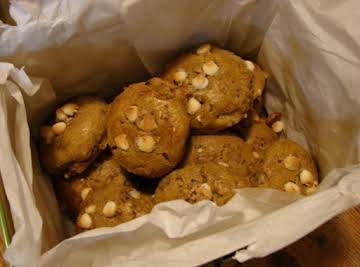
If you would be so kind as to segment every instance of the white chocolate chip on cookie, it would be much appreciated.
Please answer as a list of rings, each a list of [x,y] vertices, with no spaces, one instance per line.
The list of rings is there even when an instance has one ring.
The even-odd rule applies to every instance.
[[[300,193],[300,189],[298,185],[293,182],[286,182],[284,185],[284,190],[287,192]]]
[[[288,155],[284,160],[284,164],[286,169],[293,171],[298,170],[300,167],[300,160],[299,158],[292,155]]]
[[[313,185],[315,181],[314,177],[311,172],[305,169],[300,172],[300,179],[301,183],[307,186]]]
[[[189,114],[193,115],[194,114],[201,108],[201,104],[196,98],[192,97],[193,98],[190,98],[188,102],[188,106],[187,110]]]
[[[108,201],[104,206],[102,212],[106,217],[110,217],[109,218],[114,216],[116,212],[117,207],[115,202],[113,201]]]
[[[151,114],[146,114],[142,120],[139,121],[138,120],[136,125],[141,129],[145,131],[151,131],[157,128],[157,124],[155,120],[154,116],[150,115]]]
[[[64,113],[62,109],[57,109],[56,112],[56,121],[63,121],[63,122],[67,120],[68,118],[68,116]]]
[[[211,45],[209,44],[205,44],[201,45],[197,50],[196,53],[199,55],[203,55],[209,53],[211,50]]]
[[[205,74],[210,76],[214,75],[218,72],[219,68],[217,64],[214,61],[210,61],[203,64],[202,68]]]
[[[81,197],[83,201],[85,200],[92,189],[93,188],[87,187],[83,189],[82,190],[80,194],[81,194]]]
[[[151,152],[155,149],[155,145],[156,143],[153,137],[151,136],[138,136],[140,137],[136,137],[135,141],[136,145],[140,151],[141,151],[149,153]]]
[[[187,72],[183,69],[179,69],[179,70],[175,72],[173,77],[175,82],[177,83],[181,83],[181,82],[185,81],[185,80],[187,77]]]
[[[193,87],[196,89],[203,89],[207,87],[208,85],[208,80],[205,76],[205,75],[201,73],[199,74],[193,78],[191,82]]]
[[[77,225],[81,228],[85,229],[89,229],[91,228],[93,223],[92,220],[91,216],[87,213],[85,213],[83,214],[79,217],[77,221]]]
[[[125,134],[121,134],[117,136],[114,139],[116,146],[122,150],[127,151],[129,148],[129,144],[127,140],[127,135]]]
[[[59,122],[55,123],[52,127],[52,129],[55,135],[60,135],[65,131],[66,127],[66,123],[64,122]]]
[[[196,190],[196,193],[200,194],[206,198],[207,199],[211,200],[213,195],[212,192],[211,187],[206,183],[201,184]]]
[[[69,103],[65,104],[65,105],[61,107],[61,110],[68,116],[74,116],[74,114],[78,111],[79,107],[77,104],[73,103]]]
[[[135,190],[133,190],[129,192],[129,194],[132,198],[136,199],[140,199],[140,195],[139,191]]]
[[[272,128],[275,133],[279,133],[283,131],[284,127],[284,123],[281,121],[277,121],[272,124]]]
[[[254,71],[255,67],[255,65],[250,61],[246,60],[245,63],[248,70],[253,71]]]
[[[127,119],[131,122],[135,122],[138,117],[138,107],[136,106],[129,106],[125,111],[125,115]]]

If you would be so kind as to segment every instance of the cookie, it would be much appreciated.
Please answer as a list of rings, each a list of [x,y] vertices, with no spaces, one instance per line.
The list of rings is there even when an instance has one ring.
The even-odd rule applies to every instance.
[[[259,185],[262,187],[272,188],[289,192],[294,192],[308,195],[315,191],[316,187],[318,184],[318,175],[315,163],[308,152],[295,142],[286,139],[282,139],[275,142],[265,151],[264,162],[262,167],[262,171],[259,175]]]
[[[136,187],[129,178],[129,174],[122,169],[111,155],[100,161],[91,169],[87,173],[80,177],[76,177],[65,180],[60,178],[59,183],[56,187],[58,196],[60,201],[65,207],[66,212],[72,217],[76,217],[76,224],[79,231],[101,227],[113,226],[128,221],[145,214],[151,211],[153,205],[151,195],[139,192]]]
[[[193,52],[181,56],[168,66],[163,75],[163,78],[176,84],[182,85],[187,91],[188,100],[187,105],[187,111],[191,119],[191,128],[208,133],[215,132],[229,127],[238,123],[244,116],[251,105],[254,95],[252,83],[255,68],[253,63],[243,60],[232,52],[205,43]]]
[[[259,98],[263,93],[265,87],[266,81],[268,74],[261,69],[257,64],[251,62],[250,63],[248,63],[248,64],[253,71],[254,75],[253,81],[252,83],[253,99]],[[252,68],[251,63],[253,64],[253,66]]]
[[[276,133],[264,122],[266,121],[261,120],[251,125],[247,132],[246,141],[248,144],[252,145],[257,152],[259,152],[263,151],[267,148],[274,142],[278,139],[278,137]]]
[[[232,173],[225,167],[212,163],[204,163],[206,164],[189,165],[181,169],[177,169],[166,176],[161,180],[157,189],[156,190],[154,199],[156,203],[178,199],[182,199],[188,202],[193,203],[203,200],[210,200],[214,202],[218,205],[224,205],[234,194],[234,190],[236,187],[235,179]]]
[[[50,126],[43,126],[41,129],[40,154],[42,164],[49,173],[59,175],[63,175],[66,177],[82,173],[97,156],[106,146],[105,129],[105,124],[108,105],[102,99],[95,97],[79,97],[57,109],[54,123]]]
[[[147,82],[133,84],[126,88],[120,95],[116,97],[110,108],[107,126],[108,138],[108,142],[114,154],[120,165],[130,172],[137,175],[150,178],[159,177],[164,175],[171,171],[182,158],[189,131],[189,119],[186,112],[182,98],[177,96],[177,91],[175,86],[158,78],[153,78]]]
[[[196,136],[191,136],[189,150],[183,163],[184,166],[212,162],[229,169],[229,171],[233,172],[236,179],[237,187],[248,187],[252,185],[251,181],[253,176],[256,172],[260,163],[260,155],[254,150],[252,146],[246,143],[239,137],[231,135],[200,135]]]
[[[112,227],[131,220],[146,214],[150,212],[153,206],[152,198],[151,196],[138,191],[136,189],[132,189],[123,186],[121,179],[113,179],[111,183],[107,183],[99,190],[92,191],[86,199],[77,219],[76,224],[80,230],[87,230],[102,227]]]
[[[54,179],[54,188],[62,208],[71,218],[76,217],[89,193],[92,191],[101,189],[105,183],[108,183],[114,179],[123,184],[123,186],[133,188],[127,178],[127,174],[111,156],[106,156],[94,162],[92,167],[85,172],[78,176],[67,179]]]

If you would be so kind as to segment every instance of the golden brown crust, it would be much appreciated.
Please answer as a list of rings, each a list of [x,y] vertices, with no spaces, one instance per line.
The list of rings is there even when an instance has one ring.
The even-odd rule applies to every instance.
[[[252,145],[256,150],[261,151],[262,151],[269,147],[272,143],[276,141],[278,138],[277,134],[269,127],[267,125],[264,121],[260,121],[258,122],[254,122],[254,124],[250,126],[250,127],[247,134],[246,141],[248,143]]]
[[[224,205],[234,195],[234,191],[236,184],[232,173],[226,168],[213,163],[206,163],[204,164],[190,165],[174,171],[162,179],[155,193],[155,197],[154,198],[156,203],[178,199],[183,199],[191,203],[195,203],[202,200],[209,200],[213,201],[218,205]]]
[[[317,187],[318,181],[318,175],[316,166],[310,154],[298,144],[290,140],[282,139],[275,142],[265,151],[264,162],[261,173],[259,175],[260,179],[259,184],[262,187],[267,187],[281,190],[285,190],[284,186],[287,182],[291,182],[299,186],[300,192],[298,193],[307,194],[307,188]],[[306,185],[300,180],[301,174],[304,170],[309,171],[313,178],[313,182],[310,182]]]
[[[109,144],[116,158],[121,165],[130,172],[139,175],[150,178],[162,176],[172,170],[182,157],[189,130],[189,121],[181,98],[176,95],[176,87],[158,78],[154,78],[145,83],[141,83],[133,84],[126,88],[123,93],[116,97],[110,108],[107,126]]]
[[[193,98],[201,104],[201,107],[190,111],[191,119],[191,127],[206,132],[215,132],[229,127],[239,122],[250,107],[253,97],[252,80],[254,75],[246,66],[245,61],[231,52],[219,48],[215,46],[211,46],[211,50],[207,53],[199,54],[196,52],[185,54],[174,61],[167,69],[163,75],[164,79],[173,82],[177,82],[183,85],[187,88],[188,98]],[[180,82],[176,81],[176,76],[179,71],[184,71],[186,78]],[[206,74],[206,65],[210,71],[210,75]],[[196,85],[199,81],[199,86]]]
[[[260,155],[256,154],[252,146],[246,143],[239,137],[231,135],[200,135],[191,137],[189,150],[183,164],[186,165],[200,164],[205,163],[212,162],[224,167],[228,168],[230,172],[234,173],[234,177],[236,178],[237,187],[247,187],[252,186],[252,178],[258,169],[261,162]]]
[[[115,176],[117,181],[122,183],[126,187],[132,187],[131,183],[126,179],[127,175],[125,172],[112,157],[113,156],[108,156],[93,163],[93,166],[84,173],[79,176],[67,179],[59,178],[61,179],[54,179],[55,190],[65,212],[72,217],[77,215],[83,205],[83,200],[81,194],[84,188],[91,188],[91,190],[101,190],[104,184],[111,182]]]
[[[49,143],[46,139],[41,139],[40,149],[41,159],[44,166],[49,173],[58,175],[63,174],[69,176],[82,173],[96,157],[106,146],[105,139],[106,134],[105,130],[106,114],[109,106],[101,99],[96,97],[80,97],[71,102],[78,106],[77,112],[73,117],[69,117],[61,123],[66,124],[66,128],[62,134],[56,135]]]

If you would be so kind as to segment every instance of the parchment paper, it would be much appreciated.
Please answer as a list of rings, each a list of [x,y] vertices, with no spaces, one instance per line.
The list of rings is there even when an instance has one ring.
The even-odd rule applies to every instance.
[[[5,257],[17,267],[40,266],[192,266],[201,264],[236,251],[235,258],[240,261],[265,256],[297,240],[337,214],[360,203],[360,196],[359,133],[360,35],[357,30],[360,14],[360,4],[357,0],[339,1],[318,0],[284,1],[251,0],[237,1],[194,0],[171,1],[164,0],[98,1],[87,0],[71,1],[38,0],[30,1],[13,1],[10,13],[18,26],[0,25],[0,61],[9,63],[0,63],[0,170],[10,204],[16,232]],[[119,92],[123,84],[144,79],[161,71],[167,63],[181,51],[205,41],[212,41],[228,48],[243,56],[257,60],[270,75],[266,93],[266,105],[268,109],[283,112],[288,136],[307,147],[317,160],[323,179],[316,194],[305,198],[293,194],[267,189],[241,189],[224,207],[217,207],[213,202],[205,201],[192,205],[180,200],[158,204],[150,214],[113,228],[97,229],[69,238],[68,228],[61,215],[49,181],[40,168],[35,147],[32,143],[37,127],[48,114],[55,103],[73,95],[96,92],[106,96]]]

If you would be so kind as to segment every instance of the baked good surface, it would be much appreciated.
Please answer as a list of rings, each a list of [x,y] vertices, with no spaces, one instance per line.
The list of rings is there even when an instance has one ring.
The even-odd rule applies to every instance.
[[[245,141],[250,144],[259,152],[263,151],[268,148],[271,144],[277,140],[278,138],[277,134],[262,120],[255,122],[249,127]]]
[[[48,172],[52,174],[70,176],[82,173],[96,157],[106,146],[105,129],[105,124],[108,105],[102,99],[95,97],[86,96],[77,98],[72,101],[65,104],[56,110],[55,121],[51,126],[45,126],[41,128],[41,132],[40,157],[43,165]]]
[[[265,87],[267,77],[267,73],[264,72],[257,64],[253,63],[251,63],[255,66],[253,68],[254,78],[252,84],[253,94],[253,98],[255,99],[261,96]]]
[[[116,97],[110,108],[107,125],[108,141],[113,153],[121,166],[130,172],[138,175],[150,178],[162,176],[171,171],[182,158],[189,131],[189,121],[182,98],[177,95],[177,87],[172,84],[158,78],[152,78],[149,81],[130,85],[120,95]]]
[[[306,150],[296,143],[287,139],[280,139],[272,144],[265,152],[264,161],[262,168],[262,172],[259,173],[259,186],[264,187],[272,188],[289,192],[294,192],[308,195],[315,191],[316,187],[318,184],[318,176],[316,166],[310,154]]]
[[[234,190],[236,187],[236,180],[231,172],[226,167],[220,166],[214,163],[204,163],[206,164],[188,165],[181,169],[177,169],[166,176],[161,180],[156,190],[154,199],[156,203],[178,199],[183,199],[191,203],[195,203],[202,200],[209,200],[213,201],[218,205],[224,205],[234,194]]]
[[[104,184],[109,183],[115,178],[118,182],[122,182],[124,187],[126,186],[132,188],[132,184],[127,179],[127,174],[113,158],[114,157],[106,155],[93,163],[93,166],[83,173],[81,175],[67,179],[59,178],[61,179],[54,179],[54,185],[57,196],[63,209],[71,218],[76,217],[83,205],[84,200],[85,200],[90,192],[94,190],[101,190]]]
[[[98,162],[86,175],[61,181],[61,187],[57,187],[57,193],[62,203],[66,205],[66,211],[76,218],[76,224],[79,230],[85,230],[102,227],[114,226],[120,223],[128,221],[150,212],[153,206],[151,196],[138,191],[136,187],[129,178],[129,174],[121,168],[113,157],[109,156],[103,160]]]
[[[202,132],[215,132],[229,127],[239,122],[244,116],[251,105],[254,95],[252,83],[255,67],[250,61],[246,61],[229,51],[205,43],[192,53],[188,53],[181,56],[168,66],[162,77],[167,80],[183,86],[187,91],[188,101],[187,110],[191,118],[191,127]]]
[[[184,161],[183,165],[191,165],[212,162],[216,164],[229,169],[233,173],[236,180],[236,187],[247,187],[252,186],[252,176],[254,176],[259,167],[260,161],[260,156],[252,146],[246,143],[239,137],[232,135],[200,135],[196,136],[191,136],[189,150]]]

